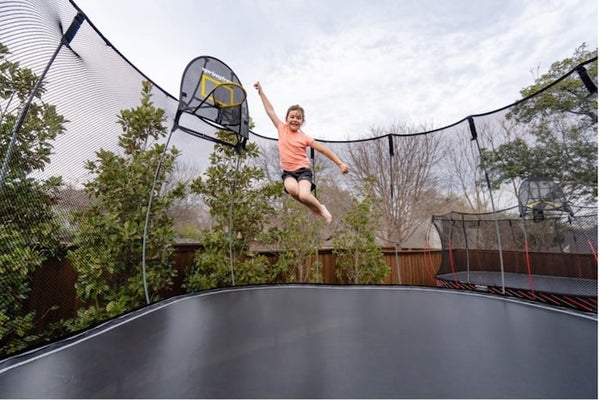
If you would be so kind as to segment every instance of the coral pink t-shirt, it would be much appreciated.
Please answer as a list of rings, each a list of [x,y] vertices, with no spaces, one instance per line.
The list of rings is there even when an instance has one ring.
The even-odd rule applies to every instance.
[[[277,127],[279,137],[278,144],[280,159],[280,165],[283,170],[290,171],[295,171],[301,168],[309,168],[310,164],[306,150],[307,147],[312,146],[314,139],[307,134],[299,130],[295,132],[291,131],[288,125],[282,122]]]

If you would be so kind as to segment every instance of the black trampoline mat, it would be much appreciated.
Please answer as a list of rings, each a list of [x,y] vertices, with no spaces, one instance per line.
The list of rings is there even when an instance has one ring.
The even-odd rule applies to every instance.
[[[553,294],[579,296],[584,297],[597,297],[597,280],[569,277],[564,277],[545,275],[532,275],[504,272],[504,286],[508,288],[526,290],[531,290],[532,283],[534,291],[544,292]],[[493,271],[458,271],[460,272],[437,275],[437,278],[448,281],[457,281],[463,283],[501,287],[502,285],[502,277],[501,272]]]
[[[350,287],[294,285],[232,288],[189,295],[148,307],[70,339],[0,362],[0,398],[473,398],[597,398],[597,317],[479,293],[430,288],[381,286]]]

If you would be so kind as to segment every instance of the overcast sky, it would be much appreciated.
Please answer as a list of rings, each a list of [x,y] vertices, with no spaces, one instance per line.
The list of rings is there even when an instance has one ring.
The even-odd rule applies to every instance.
[[[597,48],[597,0],[217,0],[74,0],[108,40],[139,69],[163,89],[178,98],[181,75],[188,62],[201,54],[216,57],[231,67],[247,90],[250,114],[256,124],[254,131],[273,138],[276,134],[252,85],[259,80],[282,119],[289,105],[298,103],[305,107],[307,121],[304,130],[316,138],[327,140],[342,140],[368,137],[371,127],[386,127],[396,123],[438,128],[454,123],[469,115],[492,111],[520,99],[520,90],[534,82],[535,74],[546,72],[552,63],[572,56],[576,48],[585,42],[590,50]]]

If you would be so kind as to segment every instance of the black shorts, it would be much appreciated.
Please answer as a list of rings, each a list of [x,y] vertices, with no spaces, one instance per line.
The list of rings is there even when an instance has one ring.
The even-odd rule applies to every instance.
[[[311,191],[313,191],[317,188],[313,181],[313,174],[311,168],[302,168],[295,171],[289,171],[283,170],[282,177],[283,182],[288,177],[292,177],[296,179],[296,181],[307,180],[311,183]],[[285,190],[287,194],[287,190],[283,189]]]

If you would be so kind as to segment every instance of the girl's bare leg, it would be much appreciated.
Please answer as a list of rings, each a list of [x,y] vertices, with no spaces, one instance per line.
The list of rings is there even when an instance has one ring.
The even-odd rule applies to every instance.
[[[284,182],[284,186],[289,194],[300,202],[305,205],[315,214],[322,217],[328,224],[332,222],[332,217],[327,208],[314,197],[311,192],[311,182],[307,180],[296,181],[294,178],[288,177]]]
[[[323,217],[327,224],[330,224],[332,221],[332,216],[324,204],[320,204],[321,206],[321,216]]]

